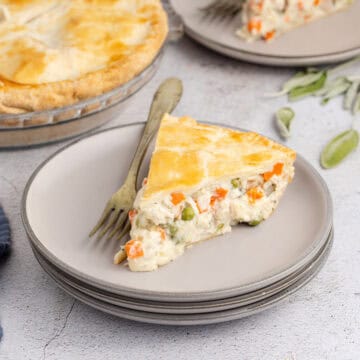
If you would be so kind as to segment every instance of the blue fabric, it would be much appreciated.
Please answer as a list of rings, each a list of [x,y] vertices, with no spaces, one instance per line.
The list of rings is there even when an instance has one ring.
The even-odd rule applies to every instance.
[[[11,242],[11,232],[9,222],[4,212],[2,207],[0,205],[0,258],[6,255],[10,252]]]

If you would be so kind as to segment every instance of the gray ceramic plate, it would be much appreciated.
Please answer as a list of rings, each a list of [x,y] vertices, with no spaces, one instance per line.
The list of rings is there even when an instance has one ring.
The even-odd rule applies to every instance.
[[[164,325],[200,325],[216,323],[239,319],[265,310],[274,306],[299,289],[311,280],[318,272],[324,264],[330,251],[332,244],[332,237],[330,236],[323,249],[310,265],[304,272],[303,276],[298,279],[298,281],[281,291],[272,296],[260,301],[228,310],[209,313],[197,314],[163,314],[139,311],[124,308],[101,301],[81,292],[58,279],[50,273],[49,274],[58,285],[65,291],[79,300],[97,309],[119,317],[142,322],[159,324]]]
[[[196,314],[227,310],[251,304],[263,300],[280,292],[299,281],[307,272],[311,272],[312,265],[324,251],[323,247],[311,262],[294,273],[275,283],[254,292],[234,297],[217,300],[201,302],[157,302],[128,298],[114,295],[93,287],[89,287],[63,273],[52,264],[48,262],[44,257],[33,248],[34,253],[39,262],[46,272],[54,278],[58,279],[62,283],[66,284],[83,293],[91,297],[104,302],[125,308],[148,312],[172,314]],[[332,240],[333,236],[333,231],[330,232],[329,238],[324,247],[328,247],[328,242]]]
[[[183,18],[186,33],[205,46],[223,54],[242,60],[269,65],[290,66],[310,65],[342,61],[350,58],[360,53],[360,36],[356,36],[360,31],[360,23],[358,19],[360,11],[360,1],[356,0],[350,9],[310,23],[286,33],[269,43],[258,41],[250,43],[239,38],[235,35],[235,31],[241,24],[240,16],[228,21],[205,20],[198,9],[208,4],[211,0],[171,0],[174,9]]]
[[[270,219],[255,228],[244,226],[236,226],[231,233],[199,244],[187,250],[186,254],[170,264],[154,272],[146,273],[132,273],[124,266],[116,266],[112,264],[113,255],[118,247],[118,243],[89,240],[87,234],[100,215],[107,200],[123,181],[143,127],[141,123],[101,131],[74,142],[53,155],[38,168],[31,177],[24,191],[22,213],[25,228],[33,245],[46,259],[64,272],[86,284],[119,295],[157,301],[206,301],[240,295],[260,289],[282,279],[307,264],[324,244],[330,232],[332,221],[331,199],[326,185],[314,168],[299,155],[296,164],[296,177],[289,186],[278,208]]]

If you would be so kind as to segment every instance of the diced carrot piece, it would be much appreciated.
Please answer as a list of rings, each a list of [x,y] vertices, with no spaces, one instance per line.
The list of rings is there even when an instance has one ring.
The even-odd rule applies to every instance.
[[[225,198],[228,192],[229,191],[223,188],[217,188],[215,191],[215,195],[211,196],[210,201],[210,206],[212,207],[214,206],[216,201],[221,200]]]
[[[299,0],[297,4],[297,6],[300,11],[304,10],[304,5],[302,1],[303,0]]]
[[[140,257],[142,257],[144,254],[141,243],[140,241],[132,239],[133,240],[128,241],[125,246],[125,250],[128,258],[130,259],[134,259]]]
[[[131,209],[128,213],[129,219],[131,224],[132,224],[134,219],[137,214],[137,211],[135,209]]]
[[[261,188],[257,187],[249,189],[246,193],[248,197],[250,202],[253,203],[258,200],[261,199],[264,195],[264,194]]]
[[[276,163],[273,168],[272,171],[268,172],[265,172],[263,175],[264,180],[266,181],[270,180],[273,175],[281,175],[283,168],[284,164],[282,163]]]
[[[273,171],[275,175],[281,175],[281,172],[282,174],[284,164],[282,163],[276,163],[274,166]]]
[[[210,206],[213,207],[214,206],[216,201],[217,201],[217,197],[215,196],[211,196],[210,201]]]
[[[265,2],[262,1],[258,2],[257,7],[260,12],[263,8],[264,3]]]
[[[218,188],[216,190],[215,189],[216,195],[218,199],[222,199],[225,198],[228,192],[228,190],[223,188]]]
[[[185,195],[182,193],[172,193],[171,196],[171,202],[175,205],[177,205],[184,200],[185,200]]]
[[[271,179],[272,176],[274,175],[272,171],[268,172],[265,172],[263,175],[264,180],[265,182]]]
[[[320,4],[320,0],[314,0],[313,3],[314,6],[318,6]]]
[[[147,184],[148,180],[146,177],[143,179],[143,183],[142,184],[143,186]]]
[[[275,35],[275,30],[273,30],[268,32],[264,35],[264,39],[267,41],[271,40]]]
[[[249,21],[247,25],[248,31],[251,32],[254,30],[258,32],[262,31],[261,30],[262,24],[260,20],[257,20],[253,19]]]

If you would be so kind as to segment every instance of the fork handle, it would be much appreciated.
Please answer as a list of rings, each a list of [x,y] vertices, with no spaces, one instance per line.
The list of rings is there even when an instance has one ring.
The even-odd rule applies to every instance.
[[[126,181],[132,181],[136,183],[137,177],[141,163],[146,153],[148,147],[152,139],[159,127],[162,118],[165,113],[171,113],[178,103],[181,97],[183,89],[181,80],[176,78],[169,78],[163,81],[154,95],[147,121],[132,161]]]

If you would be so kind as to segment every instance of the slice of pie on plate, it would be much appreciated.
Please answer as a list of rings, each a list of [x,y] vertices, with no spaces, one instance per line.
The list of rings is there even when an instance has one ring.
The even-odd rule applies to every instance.
[[[202,124],[188,117],[176,118],[166,114],[162,120],[150,165],[148,177],[137,195],[133,209],[129,213],[132,228],[130,234],[131,239],[115,256],[114,262],[118,263],[126,254],[130,270],[135,271],[152,271],[181,255],[188,245],[231,231],[231,226],[240,223],[255,225],[268,218],[276,207],[285,189],[294,176],[294,168],[295,152],[256,133],[250,132],[242,132],[217,126]]]
[[[352,2],[352,0],[245,0],[242,11],[242,19],[243,25],[241,29],[237,31],[237,35],[249,41],[252,41],[261,38],[268,41],[285,32],[314,20],[327,16],[338,11],[346,9]]]
[[[0,113],[22,113],[50,109],[72,104],[82,100],[102,94],[131,80],[151,63],[159,52],[167,34],[167,18],[159,0],[24,0],[20,1],[2,0],[0,6]]]

